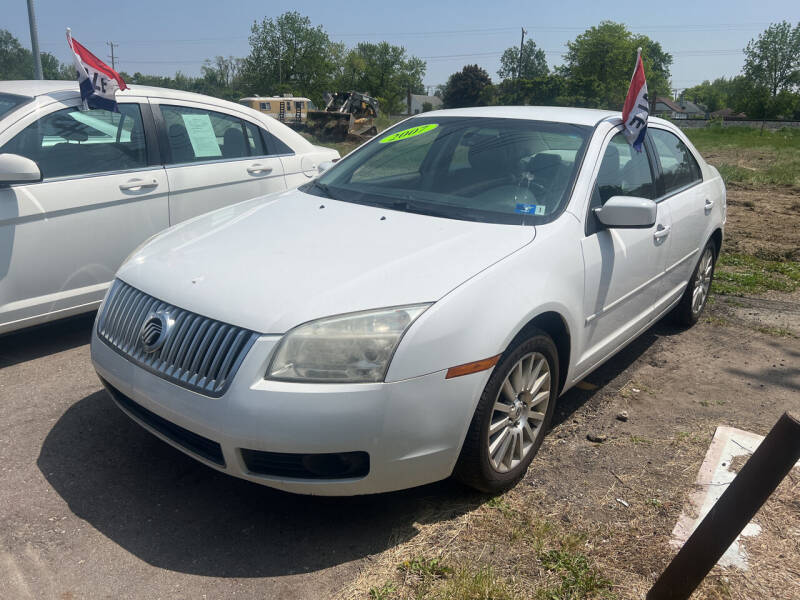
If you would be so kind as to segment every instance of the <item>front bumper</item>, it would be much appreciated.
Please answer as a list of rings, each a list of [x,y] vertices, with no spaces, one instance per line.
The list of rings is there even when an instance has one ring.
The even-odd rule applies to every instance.
[[[325,495],[351,495],[384,492],[416,486],[446,478],[451,474],[473,413],[490,371],[447,380],[443,371],[391,383],[357,384],[308,384],[271,381],[262,378],[279,336],[265,336],[257,339],[241,365],[228,391],[216,399],[174,385],[132,363],[109,347],[93,331],[91,347],[92,359],[100,378],[135,405],[115,400],[123,411],[156,436],[207,465],[232,475],[290,492]],[[242,450],[294,454],[368,453],[369,465],[367,475],[331,479],[268,476],[252,472],[245,463]],[[157,425],[158,419],[218,445],[222,460],[201,451]],[[137,413],[136,405],[157,416],[156,422]]]

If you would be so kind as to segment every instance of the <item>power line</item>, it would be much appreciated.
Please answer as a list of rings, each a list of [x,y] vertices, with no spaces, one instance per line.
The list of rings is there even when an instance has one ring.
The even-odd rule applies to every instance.
[[[423,37],[457,35],[481,35],[510,33],[516,31],[518,26],[492,28],[476,28],[430,31],[376,32],[342,33],[329,33],[329,36],[336,38],[360,37],[364,38],[405,36],[412,37]],[[706,24],[691,24],[669,25],[657,24],[651,25],[627,26],[631,31],[675,31],[686,32],[743,31],[759,29],[770,24],[766,23]],[[123,40],[119,42],[128,45],[150,45],[154,43],[164,44],[187,43],[199,43],[221,41],[247,41],[250,37],[236,36],[176,39],[149,39]],[[528,26],[524,27],[535,33],[550,32],[584,32],[588,27],[539,25],[535,27]],[[60,45],[62,42],[43,42],[42,45]],[[107,42],[86,41],[85,44],[98,44]]]
[[[418,56],[417,58],[428,61],[449,60],[456,60],[485,57],[499,56],[503,54],[506,50],[499,50],[497,51],[474,53],[466,53],[442,55]],[[697,49],[699,50],[681,50],[670,52],[671,56],[685,56],[689,57],[712,56],[724,56],[735,55],[743,53],[743,49],[731,49],[709,50]],[[187,60],[127,60],[126,62],[132,64],[204,64],[209,59],[189,59]],[[567,52],[566,48],[561,50],[543,50],[546,55],[559,55],[564,56]]]

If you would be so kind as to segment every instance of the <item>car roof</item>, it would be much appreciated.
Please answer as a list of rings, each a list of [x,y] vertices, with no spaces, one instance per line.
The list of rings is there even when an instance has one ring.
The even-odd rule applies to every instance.
[[[80,92],[77,81],[53,80],[19,80],[15,81],[0,81],[0,93],[8,93],[26,96],[43,97],[49,97],[55,100],[60,100],[73,96],[78,96]],[[241,110],[241,105],[214,97],[180,90],[132,84],[128,86],[128,90],[118,92],[120,98],[127,96],[141,96],[203,102],[208,104],[210,99],[214,104],[233,106]]]
[[[621,113],[616,111],[582,108],[539,106],[487,106],[481,107],[460,108],[431,111],[414,116],[418,118],[423,117],[429,118],[440,116],[498,118],[507,118],[537,120],[590,126],[594,126],[605,120],[621,122]],[[662,124],[667,122],[651,116],[647,121]]]

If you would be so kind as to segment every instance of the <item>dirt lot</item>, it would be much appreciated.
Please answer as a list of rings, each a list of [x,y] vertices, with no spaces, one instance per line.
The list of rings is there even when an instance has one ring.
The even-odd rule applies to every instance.
[[[800,244],[800,192],[794,187],[745,183],[730,186],[728,235],[715,295],[701,324],[682,332],[662,322],[560,400],[552,429],[526,478],[512,492],[490,499],[448,481],[399,493],[348,499],[323,499],[290,496],[218,474],[162,443],[125,418],[104,395],[89,363],[88,337],[90,316],[0,338],[0,598],[462,598],[641,598],[674,553],[668,542],[717,425],[730,425],[764,435],[785,409],[800,415],[800,294],[796,251]],[[800,473],[793,472],[756,517],[764,533],[742,541],[750,561],[750,571],[716,568],[697,594],[698,598],[800,598]]]
[[[755,186],[754,185],[730,185],[728,189],[728,198],[729,212],[726,245],[726,249],[732,252],[742,252],[769,259],[782,258],[800,260],[800,188],[789,188],[781,186]]]

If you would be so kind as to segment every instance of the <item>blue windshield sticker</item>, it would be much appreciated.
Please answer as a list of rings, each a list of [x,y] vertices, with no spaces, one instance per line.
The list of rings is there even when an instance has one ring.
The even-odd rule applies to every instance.
[[[545,215],[546,211],[546,206],[542,205],[537,205],[521,203],[516,203],[515,213],[526,214]]]

